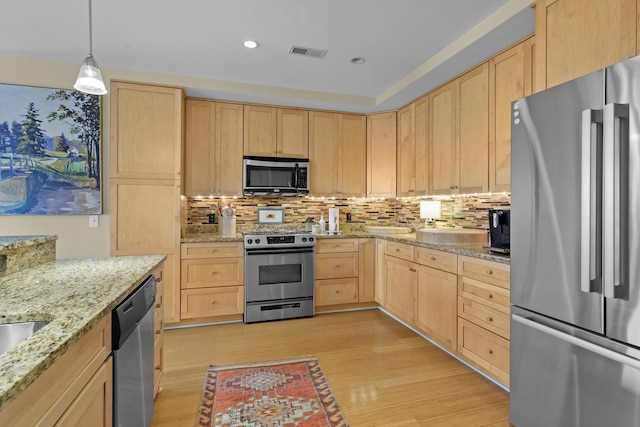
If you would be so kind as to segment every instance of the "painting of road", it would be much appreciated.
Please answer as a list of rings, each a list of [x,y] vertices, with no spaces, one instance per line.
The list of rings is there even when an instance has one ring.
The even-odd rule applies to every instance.
[[[86,94],[79,91],[4,84],[0,84],[0,215],[34,215],[43,214],[56,215],[79,214],[101,214],[101,163],[100,159],[101,103],[99,96]]]

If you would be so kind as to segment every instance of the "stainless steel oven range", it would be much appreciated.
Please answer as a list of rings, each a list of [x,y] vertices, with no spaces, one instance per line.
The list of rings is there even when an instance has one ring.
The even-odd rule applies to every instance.
[[[245,280],[244,287],[245,295],[244,322],[246,323],[314,316],[315,248],[315,237],[309,233],[298,231],[293,232],[279,231],[277,232],[243,232],[245,255]]]

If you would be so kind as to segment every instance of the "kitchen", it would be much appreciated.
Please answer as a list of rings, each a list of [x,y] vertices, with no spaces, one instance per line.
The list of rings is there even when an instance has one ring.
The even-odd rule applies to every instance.
[[[58,234],[61,236],[59,240],[59,250],[65,256],[79,256],[73,253],[80,253],[85,254],[97,251],[103,251],[100,255],[105,255],[109,253],[106,248],[110,240],[109,233],[115,230],[114,223],[119,220],[112,215],[103,215],[101,218],[102,226],[95,229],[88,229],[85,224],[85,218],[82,218],[82,224],[80,224],[80,219],[74,219],[42,218],[42,220],[35,221],[31,218],[7,218],[3,218],[3,234],[5,234],[5,227],[21,234]],[[180,283],[180,254],[181,222],[184,221],[184,225],[188,226],[189,219],[202,222],[199,218],[204,218],[211,206],[206,199],[202,200],[195,197],[175,198],[175,194],[181,195],[179,189],[180,184],[176,185],[176,180],[175,175],[166,175],[161,179],[165,179],[164,185],[158,189],[159,194],[169,194],[171,199],[170,210],[163,206],[162,209],[155,209],[154,212],[171,212],[171,218],[182,218],[176,224],[172,223],[172,233],[167,239],[174,243],[169,247],[165,244],[162,248],[164,252],[169,256],[168,260],[170,265],[174,266],[173,276],[176,283]],[[418,210],[418,200],[404,199],[395,200],[393,197],[390,202],[381,202],[381,206],[375,208],[376,213],[370,214],[369,206],[364,206],[366,203],[361,206],[359,201],[352,201],[338,197],[338,201],[348,206],[339,206],[342,215],[344,215],[340,220],[341,227],[346,226],[346,212],[352,213],[352,218],[356,220],[372,220],[378,222],[378,218],[382,216],[383,223],[390,222],[403,222],[417,224],[422,223],[424,220],[419,218]],[[542,75],[536,73],[535,85],[540,88],[553,85],[581,74],[587,71],[579,61],[574,58],[569,58],[577,64],[575,69],[569,68],[562,64],[558,65],[558,69],[554,71],[553,67],[547,67],[547,71],[543,71]],[[327,213],[326,209],[330,206],[326,203],[330,197],[335,197],[335,194],[331,194],[331,190],[320,189],[319,193],[324,194],[318,197],[325,197],[325,202],[315,202],[308,211],[305,203],[299,203],[303,206],[288,207],[284,206],[286,221],[297,222],[302,222],[307,216],[311,216],[317,219],[322,210],[326,217]],[[41,83],[41,78],[37,77],[29,77],[29,75],[22,72],[20,66],[25,63],[21,60],[13,60],[2,63],[11,65],[6,70],[3,65],[1,77],[3,82],[7,82],[27,84]],[[440,186],[441,193],[436,192],[432,193],[422,189],[411,188],[410,183],[405,190],[401,188],[405,184],[404,175],[398,174],[396,177],[398,181],[398,189],[396,194],[392,196],[408,197],[412,194],[411,189],[415,195],[433,196],[440,194],[449,197],[452,193],[447,182],[437,182]],[[475,202],[482,205],[481,198],[475,199],[472,195],[469,209],[467,210],[459,206],[454,206],[458,201],[458,197],[453,197],[449,200],[445,196],[443,206],[447,209],[451,209],[451,217],[445,214],[440,221],[446,221],[446,218],[453,218],[454,215],[465,217],[468,212],[478,212],[474,207]],[[135,190],[135,187],[119,186],[121,185],[130,184],[121,180],[132,178],[126,176],[127,171],[117,170],[113,164],[105,166],[112,172],[106,175],[112,180],[110,191],[114,195],[114,187],[123,188],[123,194],[136,194],[134,193],[127,193],[127,189]],[[171,308],[164,313],[170,320],[173,315],[173,321],[180,319],[181,309],[179,297],[168,301]],[[487,181],[490,181],[485,191],[469,191],[469,193],[482,193],[487,192],[492,188],[497,188],[490,191],[508,191],[508,187],[497,190],[498,187],[490,187],[491,182],[496,185],[505,184],[505,182],[500,182],[499,179],[504,177],[504,170],[501,175],[488,175]],[[75,65],[53,67],[51,72],[59,76],[60,80],[66,79],[67,74],[73,75],[77,71]],[[118,76],[110,76],[112,80],[120,80],[120,79],[169,84],[174,84],[173,80],[158,81],[152,76],[148,79],[137,79],[133,77],[128,77],[126,74]],[[420,114],[424,114],[424,105],[416,101],[415,105],[410,105],[408,109],[402,112],[408,111],[408,117],[416,117]],[[108,117],[113,116],[112,109],[108,107],[110,102],[112,104],[114,94],[112,92],[109,97],[105,97],[105,108],[103,112],[106,122],[109,124]],[[628,50],[619,58],[609,58],[603,59],[603,63],[597,66],[606,65],[616,62],[622,57],[635,55],[635,40],[632,51],[630,55]],[[560,31],[559,28],[551,26],[542,28],[544,31],[536,29],[536,33],[537,41],[540,34],[544,35],[548,33],[550,37],[555,34],[552,30]],[[490,123],[487,124],[488,132],[500,133],[510,129],[507,124],[501,124],[502,128],[496,127]],[[547,53],[554,61],[558,61],[557,52],[553,51],[545,52],[541,53],[538,49],[536,52],[536,67],[540,66],[538,61],[543,53]],[[340,118],[323,116],[317,115],[315,122],[332,123]],[[379,184],[385,184],[389,187],[393,187],[390,183],[391,179],[388,178],[385,180],[372,176],[371,179]],[[126,254],[125,248],[121,251],[117,244],[111,244],[111,254]],[[70,236],[67,230],[71,221],[75,221],[73,229],[83,229],[82,233],[76,233],[72,231]],[[487,154],[487,168],[490,168],[491,162],[495,162],[494,167],[499,166],[499,162],[496,162],[496,158]],[[559,75],[557,70],[567,70],[576,75],[563,76]],[[563,52],[571,51],[572,48],[558,44],[558,51]],[[508,62],[497,62],[498,59],[506,60],[513,56],[505,56],[501,58],[496,58],[495,65],[500,65],[506,64]],[[247,218],[253,218],[247,215],[258,215],[254,209],[253,213],[242,212],[242,208],[239,213]],[[75,236],[76,234],[80,236],[77,239],[78,245],[70,244],[71,236]],[[183,208],[182,204],[187,206],[185,212],[189,212],[193,211],[193,215],[182,215]],[[550,4],[549,11],[555,13],[564,12],[561,10],[553,9],[553,5]],[[615,31],[606,31],[607,37],[616,37]],[[321,173],[323,168],[312,168],[311,173]],[[574,7],[571,2],[564,1],[559,3],[563,5],[569,4],[568,8]],[[605,49],[607,54],[615,55],[614,49]],[[401,130],[401,124],[406,122],[399,118],[398,121],[398,129]],[[383,217],[393,215],[394,221],[388,221]],[[411,182],[417,179],[410,172],[409,176]],[[238,200],[235,205],[243,206],[243,200]],[[621,30],[621,34],[628,36],[630,32]],[[399,166],[400,171],[411,170],[411,168],[405,168]],[[109,129],[105,126],[105,134],[109,136]],[[415,161],[416,155],[406,157]],[[104,222],[111,222],[111,228],[105,225]],[[570,40],[565,43],[578,43],[578,41]],[[597,68],[590,64],[586,64],[585,67]],[[543,78],[548,79],[548,84],[545,85]],[[293,212],[297,210],[298,213],[292,213],[285,210],[289,209]],[[375,130],[375,123],[371,123],[372,129]],[[497,73],[501,68],[497,66],[495,68]],[[540,25],[538,15],[536,25]],[[599,33],[592,37],[602,37]],[[510,115],[510,111],[507,106],[507,115]],[[122,178],[116,175],[123,172]],[[624,20],[625,24],[629,24],[629,20]],[[518,95],[508,100],[514,99],[522,95]],[[212,202],[217,202],[218,198],[214,198]],[[342,170],[351,171],[349,167]],[[133,195],[131,201],[137,200]],[[540,10],[536,10],[536,14],[540,14]],[[524,52],[524,47],[522,47],[520,52]],[[343,185],[338,180],[336,184]],[[423,192],[415,194],[416,190]],[[111,196],[111,203],[113,204],[113,196]],[[354,181],[347,181],[349,185]],[[419,130],[416,127],[416,136]],[[506,151],[502,150],[498,153],[503,153]],[[486,67],[491,67],[491,62]],[[219,103],[222,105],[228,105],[225,103]],[[109,209],[115,209],[113,205]],[[498,89],[504,86],[500,86],[495,88]],[[524,58],[524,56],[520,56],[517,58]],[[377,122],[384,124],[388,122]],[[370,219],[368,215],[374,216]],[[504,82],[504,79],[497,80]],[[612,43],[612,45],[617,45],[617,43]],[[226,195],[231,195],[231,193],[226,193]],[[552,53],[557,55],[553,57]],[[315,182],[321,182],[316,179]],[[559,43],[555,39],[554,42]]]

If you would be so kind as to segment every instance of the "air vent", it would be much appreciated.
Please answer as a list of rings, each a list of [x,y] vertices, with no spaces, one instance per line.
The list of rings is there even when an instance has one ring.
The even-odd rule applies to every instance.
[[[297,46],[292,45],[290,48],[289,53],[293,55],[298,55],[311,57],[318,58],[323,58],[327,52],[327,50],[309,48]]]

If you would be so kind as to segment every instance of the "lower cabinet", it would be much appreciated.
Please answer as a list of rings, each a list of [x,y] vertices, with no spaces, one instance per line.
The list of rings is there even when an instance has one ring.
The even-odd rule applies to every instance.
[[[182,243],[181,248],[181,320],[190,319],[225,316],[242,315],[244,307],[244,263],[242,242],[213,242],[209,243]]]
[[[111,353],[111,314],[108,314],[82,338],[69,349],[31,384],[0,412],[0,425],[22,427],[35,426],[112,426],[112,407],[113,371]]]
[[[164,272],[164,266],[160,265],[153,273],[156,281],[156,303],[154,307],[154,397],[160,392],[160,381],[163,375],[164,359]]]
[[[509,265],[463,256],[459,256],[458,297],[458,351],[460,355],[481,370],[504,385],[509,386],[510,318],[510,300],[509,279],[510,269]]]
[[[336,238],[334,239],[318,239],[316,244],[315,265],[315,307],[355,303],[359,302],[359,243],[357,238],[347,239]]]

